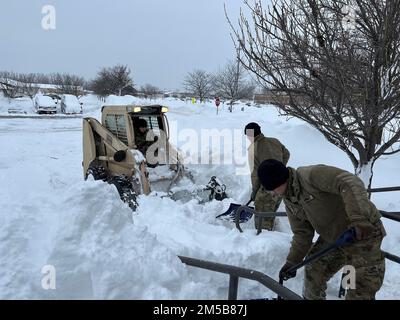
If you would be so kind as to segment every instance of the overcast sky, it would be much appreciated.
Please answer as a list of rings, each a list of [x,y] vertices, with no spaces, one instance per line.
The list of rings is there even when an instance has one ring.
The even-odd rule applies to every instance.
[[[146,83],[151,83],[163,89],[180,89],[186,72],[198,68],[214,71],[224,64],[227,60],[235,57],[229,26],[225,18],[223,5],[226,1],[229,15],[236,21],[243,0],[70,0],[50,0],[46,1],[36,0],[2,0],[0,4],[0,70],[49,73],[56,72],[67,72],[77,74],[89,79],[94,77],[101,67],[119,64],[127,64],[132,70],[134,81],[139,86]],[[56,30],[46,30],[42,29],[42,9],[44,5],[53,5],[56,10]]]

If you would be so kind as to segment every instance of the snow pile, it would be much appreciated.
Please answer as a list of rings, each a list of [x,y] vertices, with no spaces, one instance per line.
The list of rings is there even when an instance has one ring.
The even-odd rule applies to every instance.
[[[106,98],[104,105],[126,105],[139,104],[141,100],[133,96],[129,95],[121,96],[111,95]]]
[[[63,221],[63,227],[56,237],[54,243],[54,247],[48,259],[47,263],[55,266],[57,271],[57,284],[58,290],[47,292],[53,298],[82,298],[115,299],[128,297],[149,299],[172,298],[178,298],[185,283],[179,280],[186,275],[185,268],[174,253],[158,241],[156,236],[148,232],[147,228],[143,226],[135,226],[132,220],[132,211],[123,204],[114,200],[119,196],[114,187],[100,182],[91,182],[71,187],[71,192],[65,199],[64,205],[65,211],[60,213],[60,217]]]
[[[279,269],[283,265],[290,246],[291,232],[286,218],[277,219],[277,232],[264,232],[257,237],[253,219],[243,225],[243,233],[239,233],[231,223],[214,218],[226,210],[231,202],[246,203],[250,194],[250,177],[245,172],[237,173],[236,163],[208,164],[188,164],[198,185],[205,185],[214,174],[227,186],[228,199],[200,204],[195,200],[185,202],[162,198],[153,193],[149,196],[139,196],[139,209],[134,213],[122,202],[113,186],[97,181],[82,181],[81,119],[0,119],[0,144],[8,147],[0,157],[0,182],[3,187],[0,196],[0,256],[0,298],[91,299],[226,299],[229,276],[186,266],[176,256],[181,255],[254,269],[277,279]],[[227,106],[221,105],[218,117],[213,102],[198,104],[171,99],[153,101],[141,100],[138,104],[161,104],[170,107],[168,115],[172,134],[173,124],[178,128],[173,143],[183,149],[187,141],[182,133],[186,128],[200,133],[202,128],[223,130],[228,127],[242,132],[245,124],[257,120],[266,135],[278,137],[291,151],[290,165],[294,167],[319,163],[331,164],[352,171],[351,163],[342,152],[330,144],[314,129],[298,120],[285,121],[273,107],[260,108],[235,106],[234,113],[229,113]],[[400,180],[399,155],[377,161],[375,168],[374,186],[394,186]],[[378,295],[379,299],[398,298],[400,289],[399,265],[388,261],[384,285]],[[273,293],[256,282],[240,279],[239,298],[248,299],[274,297]],[[384,250],[400,256],[400,235],[398,223],[384,219],[388,234],[383,243]],[[400,211],[400,202],[394,193],[373,194],[373,200],[379,209],[390,211]],[[43,290],[41,269],[46,265],[54,265],[56,272],[56,290]],[[101,106],[105,103],[93,95],[79,99],[85,104],[85,113],[99,118]],[[301,294],[303,273],[300,269],[297,277],[285,283],[292,289]],[[329,285],[328,296],[333,299],[337,294],[340,278],[338,273]],[[192,190],[194,186],[184,179],[179,187],[183,190]],[[219,146],[211,146],[207,152],[213,154],[220,152]],[[246,144],[241,144],[238,152],[246,155]],[[199,146],[207,144],[199,133]],[[163,174],[156,169],[154,173]]]
[[[272,274],[277,270],[288,248],[289,237],[286,233],[263,234],[256,238],[254,229],[249,228],[241,235],[225,222],[215,221],[214,212],[226,209],[228,202],[214,202],[201,206],[193,202],[184,206],[170,200],[153,197],[140,197],[140,211],[135,214],[122,202],[116,201],[118,194],[113,186],[100,182],[90,181],[85,183],[81,182],[68,187],[56,206],[43,202],[28,206],[21,206],[13,219],[2,221],[0,251],[3,257],[1,265],[2,272],[0,278],[1,298],[68,299],[121,299],[125,298],[142,299],[226,299],[228,281],[226,276],[187,267],[178,260],[178,254],[224,262],[228,260],[233,264],[264,270]],[[271,297],[272,293],[253,282],[243,280],[239,294],[244,298]],[[41,286],[42,276],[41,271],[44,265],[53,265],[56,271],[56,290],[44,290]],[[12,208],[6,208],[7,212],[11,213]],[[47,216],[51,211],[53,218]],[[272,255],[270,251],[280,253]],[[296,290],[300,288],[297,282]]]

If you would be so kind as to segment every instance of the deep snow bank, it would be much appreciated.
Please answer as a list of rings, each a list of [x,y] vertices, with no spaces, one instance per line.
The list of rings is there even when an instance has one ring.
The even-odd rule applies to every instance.
[[[75,119],[56,120],[0,119],[0,143],[7,151],[0,156],[0,182],[2,186],[0,197],[0,298],[61,298],[206,299],[226,299],[229,276],[184,266],[176,256],[183,255],[259,270],[275,278],[286,257],[291,237],[286,217],[278,220],[277,232],[264,232],[257,237],[252,220],[243,226],[244,232],[240,233],[228,222],[213,218],[228,208],[230,202],[245,203],[250,195],[250,180],[248,174],[237,175],[234,164],[189,164],[197,183],[205,185],[212,175],[217,175],[226,185],[230,198],[220,202],[214,201],[201,206],[196,201],[182,202],[152,196],[139,198],[140,207],[134,215],[119,199],[116,190],[111,186],[100,182],[82,181],[81,162],[81,120]],[[275,108],[244,107],[244,112],[237,107],[232,115],[223,104],[218,117],[212,104],[193,104],[181,101],[168,99],[160,101],[141,101],[145,104],[161,103],[170,107],[168,117],[171,123],[175,121],[179,131],[190,129],[200,132],[202,128],[223,130],[229,128],[241,131],[247,122],[258,121],[267,135],[279,137],[293,154],[290,163],[294,167],[316,163],[332,164],[351,171],[351,164],[344,154],[326,141],[317,131],[296,119],[288,122],[277,114]],[[398,155],[377,161],[374,186],[391,186],[400,180]],[[400,288],[399,265],[388,262],[384,285],[378,295],[380,299],[398,297]],[[274,296],[271,292],[254,282],[240,279],[239,298],[247,299]],[[400,233],[398,224],[384,220],[388,233],[383,245],[384,250],[400,255]],[[400,211],[400,203],[395,193],[375,194],[372,199],[381,210]],[[42,267],[49,264],[56,268],[56,291],[45,290],[41,287]],[[88,113],[99,118],[101,103],[95,97],[87,97]],[[301,294],[303,274],[301,270],[297,277],[287,282],[289,287]],[[337,293],[340,273],[330,282],[328,293],[332,299]],[[178,135],[175,142],[180,148],[187,142]],[[210,146],[209,154],[218,154],[220,150],[218,146]],[[246,144],[239,151],[246,156]]]
[[[47,263],[55,266],[57,271],[57,290],[48,292],[50,297],[61,298],[96,298],[100,299],[121,298],[165,299],[181,297],[188,281],[185,268],[174,253],[164,245],[158,241],[155,235],[150,233],[145,226],[137,226],[132,219],[132,211],[122,202],[116,201],[118,194],[113,186],[94,181],[83,184],[79,184],[71,187],[68,195],[64,201],[64,210],[59,213],[62,221],[62,227],[54,240],[54,247],[50,254]]]

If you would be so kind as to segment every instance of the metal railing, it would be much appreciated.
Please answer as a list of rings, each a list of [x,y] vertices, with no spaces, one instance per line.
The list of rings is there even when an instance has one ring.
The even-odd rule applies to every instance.
[[[383,250],[381,250],[384,254],[386,259],[390,260],[396,263],[400,264],[400,257],[397,256],[387,252]]]
[[[397,187],[387,187],[377,188],[373,188],[366,190],[370,193],[384,192],[395,191],[400,191],[400,186],[395,186]]]
[[[178,256],[182,262],[187,265],[199,268],[221,273],[229,274],[229,281],[228,300],[237,300],[238,287],[239,283],[239,278],[243,278],[256,281],[260,283],[284,299],[291,300],[303,300],[302,297],[268,276],[258,271],[238,267],[230,265],[217,263],[183,256]]]
[[[399,222],[400,222],[400,212],[388,212],[380,210],[380,214],[381,212],[382,217]]]

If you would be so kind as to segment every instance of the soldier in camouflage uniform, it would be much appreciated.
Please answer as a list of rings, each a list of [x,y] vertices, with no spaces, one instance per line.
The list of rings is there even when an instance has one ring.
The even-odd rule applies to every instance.
[[[352,244],[338,249],[306,266],[303,296],[307,299],[326,299],[327,281],[345,265],[354,266],[356,274],[355,289],[349,289],[345,299],[375,299],[375,295],[382,285],[385,271],[385,258],[380,248],[382,240],[386,233],[381,220],[381,215],[373,203],[369,200],[368,195],[363,183],[357,176],[336,167],[321,165],[301,167],[296,170],[292,168],[288,168],[280,162],[272,159],[263,162],[259,168],[258,173],[261,182],[266,190],[270,190],[275,194],[284,196],[284,201],[293,236],[291,247],[285,264],[280,271],[280,277],[286,280],[295,276],[297,272],[287,272],[290,267],[302,261],[305,256],[314,254],[327,246],[335,242],[342,233],[354,226],[356,233],[356,241]],[[312,241],[316,231],[320,236],[314,245]]]
[[[146,156],[146,152],[148,147],[154,142],[152,141],[148,141],[147,139],[147,135],[149,131],[148,125],[146,120],[144,119],[138,119],[137,123],[135,125],[136,128],[135,133],[135,142],[138,150],[145,156]]]
[[[282,198],[278,196],[274,196],[265,190],[260,184],[257,174],[258,167],[263,160],[270,159],[275,159],[281,161],[286,165],[290,157],[290,153],[282,143],[277,139],[264,136],[261,132],[260,126],[256,123],[253,122],[246,125],[245,130],[244,131],[251,143],[248,149],[249,164],[251,172],[252,194],[251,198],[254,200],[255,210],[258,212],[275,212],[277,211],[282,200]],[[275,218],[261,218],[262,229],[273,230]],[[255,227],[258,228],[259,218],[255,215]]]

